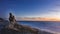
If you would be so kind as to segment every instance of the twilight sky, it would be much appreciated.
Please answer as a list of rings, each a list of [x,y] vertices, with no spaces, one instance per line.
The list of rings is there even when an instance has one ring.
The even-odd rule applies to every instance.
[[[60,16],[60,0],[0,0],[0,17],[7,17],[10,12],[11,12],[17,17],[45,17],[43,18],[47,17],[49,18],[50,17],[55,17],[59,18]]]

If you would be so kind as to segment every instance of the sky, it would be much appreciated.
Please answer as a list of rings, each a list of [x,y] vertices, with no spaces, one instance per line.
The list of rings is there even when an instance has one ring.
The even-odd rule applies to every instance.
[[[10,12],[14,14],[12,15],[14,15],[18,18],[19,17],[39,17],[48,18],[52,18],[57,17],[55,18],[60,18],[60,0],[0,0],[0,17],[7,18],[8,18]]]

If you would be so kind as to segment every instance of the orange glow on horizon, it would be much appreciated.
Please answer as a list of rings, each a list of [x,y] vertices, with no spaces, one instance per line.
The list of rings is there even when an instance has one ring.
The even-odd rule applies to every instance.
[[[27,20],[38,21],[60,21],[60,18],[55,18],[57,17],[51,18],[47,18],[35,17],[36,18],[32,17],[34,18],[26,17],[28,18],[25,17],[23,18],[17,18],[17,20]]]

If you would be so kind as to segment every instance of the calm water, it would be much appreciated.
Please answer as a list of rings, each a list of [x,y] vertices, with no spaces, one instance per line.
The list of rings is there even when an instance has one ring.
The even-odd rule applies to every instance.
[[[56,33],[60,34],[60,22],[54,22],[42,21],[20,21],[16,23],[23,25],[27,26],[25,25],[32,27],[32,28],[36,28],[43,31],[48,31],[49,32]],[[7,25],[7,24],[5,24],[9,22],[4,23],[6,22],[2,23],[0,23],[0,29],[3,28],[5,25]],[[2,26],[3,26],[3,27],[2,27]]]
[[[35,28],[46,31],[53,32],[60,32],[60,22],[50,22],[44,21],[46,22],[42,21],[22,21],[18,22],[18,24],[27,25],[32,27]]]

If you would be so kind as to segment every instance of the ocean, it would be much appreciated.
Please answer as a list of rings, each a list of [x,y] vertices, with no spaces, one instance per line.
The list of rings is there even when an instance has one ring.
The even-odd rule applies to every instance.
[[[33,28],[40,29],[38,30],[49,32],[57,34],[60,34],[60,22],[56,21],[18,21],[17,23],[21,25],[27,26]],[[6,25],[8,24],[5,24],[9,22],[3,22],[5,23],[0,23],[0,29],[1,29]],[[3,27],[2,28],[2,26],[3,26]]]
[[[20,21],[17,23],[23,25],[28,26],[34,28],[36,28],[40,30],[50,32],[59,34],[60,30],[60,22],[56,21]]]

